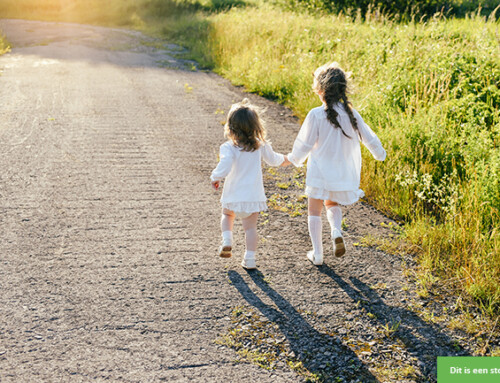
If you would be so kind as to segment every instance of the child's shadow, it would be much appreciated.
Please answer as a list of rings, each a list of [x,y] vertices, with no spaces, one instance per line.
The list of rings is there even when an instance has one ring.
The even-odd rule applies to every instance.
[[[258,309],[269,321],[278,325],[281,332],[287,339],[295,357],[287,357],[286,361],[298,360],[311,373],[320,376],[323,381],[330,381],[342,377],[347,381],[377,382],[376,378],[371,374],[356,354],[335,337],[326,333],[321,333],[311,326],[291,304],[265,282],[262,274],[258,271],[251,271],[247,273],[256,285],[274,302],[278,309],[264,303],[252,290],[238,272],[231,270],[228,275],[232,283],[248,303]]]
[[[375,315],[372,320],[376,321],[382,326],[392,333],[388,336],[401,340],[410,354],[418,360],[423,374],[427,376],[435,376],[436,372],[436,356],[459,355],[461,356],[470,355],[467,351],[458,349],[453,350],[453,341],[443,332],[436,326],[423,321],[420,317],[410,310],[400,307],[386,305],[375,291],[358,279],[354,277],[348,277],[353,286],[346,282],[327,265],[318,268],[318,270],[328,276],[355,302],[364,302],[364,307],[370,312]],[[392,328],[387,325],[392,323]]]

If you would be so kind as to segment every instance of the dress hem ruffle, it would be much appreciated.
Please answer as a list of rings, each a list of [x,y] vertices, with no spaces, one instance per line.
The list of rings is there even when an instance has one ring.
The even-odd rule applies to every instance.
[[[266,202],[230,202],[228,203],[222,203],[222,207],[226,209],[230,210],[234,212],[245,213],[252,213],[264,211],[268,210]]]
[[[360,198],[364,197],[364,192],[360,189],[353,191],[331,191],[320,188],[306,186],[305,193],[308,197],[318,199],[325,200],[329,200],[337,203],[343,205],[350,205],[358,202]]]

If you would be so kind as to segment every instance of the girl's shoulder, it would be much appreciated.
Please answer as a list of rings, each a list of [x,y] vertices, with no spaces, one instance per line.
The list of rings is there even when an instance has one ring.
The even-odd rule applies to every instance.
[[[230,140],[226,140],[220,147],[222,150],[223,148],[227,150],[233,150],[238,148],[234,143],[234,142]]]
[[[272,145],[271,141],[267,140],[269,139],[264,140],[260,140],[260,138],[258,141],[259,145],[258,149],[256,150],[258,150],[262,148],[269,147],[273,146]]]
[[[317,106],[319,107],[312,108],[307,114],[304,120],[304,124],[311,124],[315,122],[317,120],[321,120],[321,119],[326,117],[324,106]]]
[[[265,146],[266,142],[262,143],[259,147],[259,148],[253,151],[249,152],[246,151],[242,148],[236,145],[233,141],[229,140],[225,142],[220,146],[220,152],[235,158],[239,158],[243,153],[251,153],[258,152],[261,148],[261,147]]]
[[[223,152],[227,154],[234,155],[240,150],[231,140],[229,140],[220,145],[220,150],[221,154]]]
[[[363,122],[365,121],[363,119],[359,113],[355,108],[351,108],[353,114],[356,119]]]
[[[321,116],[325,114],[324,105],[323,105],[311,109],[308,114],[309,117],[309,115],[313,117]]]

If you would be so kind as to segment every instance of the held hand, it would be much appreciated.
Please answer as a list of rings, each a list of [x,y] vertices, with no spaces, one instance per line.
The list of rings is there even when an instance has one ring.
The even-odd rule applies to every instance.
[[[284,160],[282,164],[279,166],[285,167],[291,164],[292,163],[288,160],[287,156],[284,156]]]
[[[219,190],[220,182],[221,181],[212,181],[211,184],[214,190],[218,191]]]

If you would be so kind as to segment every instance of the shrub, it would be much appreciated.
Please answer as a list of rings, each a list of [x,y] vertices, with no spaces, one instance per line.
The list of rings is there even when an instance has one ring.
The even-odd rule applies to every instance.
[[[465,16],[467,13],[478,12],[484,15],[490,15],[498,5],[498,2],[494,0],[486,0],[482,1],[476,0],[386,0],[382,1],[378,0],[277,0],[277,3],[289,10],[301,9],[316,12],[320,10],[330,13],[337,13],[341,12],[353,16],[362,17],[373,12],[389,14],[403,19],[420,18],[428,18],[438,13],[447,16]]]

